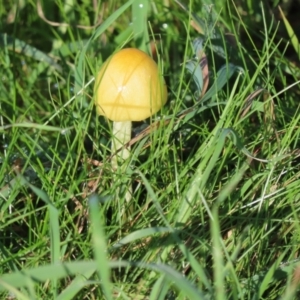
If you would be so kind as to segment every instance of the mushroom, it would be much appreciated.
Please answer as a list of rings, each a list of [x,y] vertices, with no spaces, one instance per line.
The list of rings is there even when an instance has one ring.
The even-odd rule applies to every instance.
[[[113,154],[117,151],[129,141],[131,137],[131,121],[141,121],[148,118],[158,112],[166,102],[167,98],[167,89],[163,78],[156,63],[152,58],[142,51],[134,48],[125,48],[115,53],[104,63],[96,77],[95,82],[95,101],[97,113],[104,116],[113,122],[113,137],[111,149]],[[117,161],[121,158],[124,161],[130,156],[130,149],[122,148],[113,158],[112,164],[114,168],[118,167]]]

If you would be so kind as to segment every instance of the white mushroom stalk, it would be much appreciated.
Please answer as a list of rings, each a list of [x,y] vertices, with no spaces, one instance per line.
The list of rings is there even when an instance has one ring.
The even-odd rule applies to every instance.
[[[113,136],[111,148],[112,150],[112,154],[116,154],[112,157],[112,167],[116,169],[118,166],[118,161],[122,160],[126,161],[130,155],[130,147],[123,147],[130,141],[131,137],[132,121],[126,121],[120,122],[114,121],[113,124],[113,133],[112,131]]]

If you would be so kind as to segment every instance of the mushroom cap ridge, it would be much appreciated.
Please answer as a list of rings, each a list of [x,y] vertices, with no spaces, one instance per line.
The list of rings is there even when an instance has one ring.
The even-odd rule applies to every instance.
[[[102,66],[95,80],[95,101],[98,114],[106,116],[110,120],[119,122],[126,121],[140,121],[145,119],[156,113],[166,103],[167,97],[167,91],[165,83],[157,65],[152,58],[142,51],[134,48],[125,48],[112,55]]]

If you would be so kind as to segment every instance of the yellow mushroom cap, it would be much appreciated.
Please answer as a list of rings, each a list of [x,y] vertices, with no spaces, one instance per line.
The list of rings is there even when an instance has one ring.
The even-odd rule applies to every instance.
[[[167,91],[165,83],[157,65],[153,59],[144,52],[134,48],[127,48],[119,51],[110,57],[103,65],[96,77],[95,84],[95,101],[98,114],[103,115],[113,121],[123,122],[124,121],[140,121],[145,119],[156,113],[166,103],[167,97]]]

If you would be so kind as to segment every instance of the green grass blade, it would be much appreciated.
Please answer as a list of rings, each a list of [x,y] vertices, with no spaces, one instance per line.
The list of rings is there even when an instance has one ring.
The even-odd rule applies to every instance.
[[[220,235],[221,235],[219,222],[218,211],[218,207],[216,204],[212,211],[212,218],[210,221],[210,226],[212,242],[212,255],[214,263],[213,264],[214,283],[215,295],[215,300],[222,300],[226,299],[226,295],[224,281],[225,274],[224,273],[225,268],[224,267],[223,251],[222,246],[220,240],[221,239]]]
[[[148,228],[135,231],[129,234],[125,237],[120,240],[115,244],[114,243],[113,248],[118,248],[123,246],[129,243],[131,243],[139,239],[146,238],[144,237],[155,235],[153,234],[162,233],[170,233],[170,229],[166,227],[151,227],[153,228]]]
[[[149,300],[161,300],[166,299],[167,294],[168,292],[169,286],[165,279],[165,275],[163,275],[159,277],[159,278],[155,283],[152,290],[150,295]]]
[[[292,46],[293,46],[296,53],[298,57],[298,60],[300,60],[300,44],[296,34],[293,29],[280,7],[279,6],[279,10],[284,22],[284,24],[286,28],[288,34],[291,40]]]
[[[147,27],[148,23],[147,23],[149,4],[150,4],[148,0],[135,0],[132,5],[132,23],[134,36],[136,47],[143,51],[147,53],[149,53],[149,36]]]
[[[99,204],[99,200],[97,196],[93,195],[89,200],[89,204],[91,220],[92,232],[93,244],[94,254],[97,265],[97,270],[103,291],[107,300],[112,299],[112,291],[110,279],[110,270],[109,263],[107,257],[107,249],[105,232],[103,226],[104,218],[104,214],[100,213]]]
[[[42,265],[35,268],[19,271],[7,274],[0,275],[0,291],[3,291],[5,288],[4,284],[12,285],[13,287],[18,288],[27,287],[26,279],[36,283],[42,283],[48,280],[58,280],[69,276],[81,274],[88,272],[95,271],[96,267],[95,261],[76,261],[78,262],[61,263],[53,264],[42,266]]]
[[[56,298],[56,300],[72,300],[80,290],[84,288],[88,283],[89,278],[95,273],[95,270],[91,269],[77,276],[76,277],[76,278],[71,281],[68,285]]]

